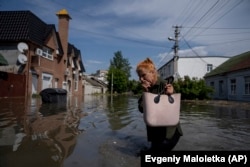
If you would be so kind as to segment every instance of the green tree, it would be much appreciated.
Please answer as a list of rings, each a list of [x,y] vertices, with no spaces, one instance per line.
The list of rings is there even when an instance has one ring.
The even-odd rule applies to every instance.
[[[110,65],[107,76],[109,91],[111,91],[112,83],[113,81],[113,92],[122,93],[128,91],[129,77],[131,76],[130,72],[131,68],[129,61],[127,60],[129,59],[123,58],[121,50],[114,53],[114,55],[113,60],[110,60]]]
[[[134,80],[130,80],[132,81],[129,81],[129,86],[128,87],[129,91],[133,92],[133,94],[141,94],[143,90],[143,89],[139,81]]]
[[[184,76],[184,79],[181,78],[177,80],[174,84],[175,91],[181,93],[182,95],[181,94],[182,99],[187,99],[191,100],[196,99],[202,100],[205,99],[209,99],[209,94],[213,92],[213,90],[212,88],[207,86],[205,83],[204,79],[202,79],[192,78],[191,80],[189,76]]]

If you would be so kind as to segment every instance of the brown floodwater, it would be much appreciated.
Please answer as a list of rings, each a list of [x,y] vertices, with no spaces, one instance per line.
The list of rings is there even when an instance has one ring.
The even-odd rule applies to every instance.
[[[30,100],[17,98],[15,99],[0,98],[0,167],[51,167],[78,167],[89,166],[93,167],[106,166],[114,166],[118,167],[129,166],[140,166],[140,151],[146,149],[151,145],[147,142],[145,126],[142,115],[137,108],[137,97],[133,96],[112,96],[101,95],[95,96],[87,95],[83,100],[79,100],[75,97],[68,100],[67,104],[42,104],[39,98]],[[174,150],[184,150],[188,151],[199,150],[250,150],[250,109],[229,105],[215,106],[210,104],[204,105],[196,104],[188,102],[182,102],[181,109],[181,123],[184,134],[180,139]]]

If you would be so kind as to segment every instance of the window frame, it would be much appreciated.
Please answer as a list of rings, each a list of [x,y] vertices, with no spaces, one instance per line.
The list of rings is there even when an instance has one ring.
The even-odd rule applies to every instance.
[[[207,64],[207,72],[211,72],[213,69],[213,64]]]
[[[43,47],[42,52],[42,57],[46,58],[50,60],[53,60],[53,50],[47,47]]]
[[[245,76],[244,79],[244,89],[245,95],[250,95],[250,76]]]
[[[236,95],[236,91],[237,85],[236,79],[230,79],[230,94],[232,95]]]

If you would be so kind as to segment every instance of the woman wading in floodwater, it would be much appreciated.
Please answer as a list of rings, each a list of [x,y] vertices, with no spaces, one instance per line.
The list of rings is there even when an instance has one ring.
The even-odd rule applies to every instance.
[[[170,151],[174,148],[177,143],[179,139],[183,134],[181,128],[180,124],[179,122],[176,126],[162,127],[153,127],[146,125],[147,133],[147,138],[150,143],[151,141],[151,146],[150,150],[153,151]],[[165,82],[159,78],[158,79],[158,74],[153,62],[148,58],[138,64],[136,70],[137,73],[140,81],[143,88],[143,91],[158,94],[161,89],[159,88],[164,88],[166,94],[173,94],[174,90],[173,85]],[[143,101],[142,97],[138,100],[138,104],[139,110],[142,114],[143,112]]]

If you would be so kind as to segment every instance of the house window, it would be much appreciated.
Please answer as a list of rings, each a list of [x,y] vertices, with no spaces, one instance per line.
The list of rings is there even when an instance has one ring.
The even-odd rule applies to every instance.
[[[53,54],[52,50],[46,47],[43,47],[43,51],[42,56],[51,60],[53,60],[53,57],[52,52]]]
[[[48,81],[51,79],[51,78],[47,76],[43,76],[43,80]]]
[[[78,89],[78,81],[76,80],[73,82],[75,83],[74,88],[75,86],[75,91],[79,90]]]
[[[232,95],[236,95],[236,79],[232,79],[230,80],[231,88],[230,86],[231,90],[231,92],[230,90],[231,94]]]
[[[74,88],[76,92],[78,89],[78,76],[79,78],[78,73],[77,71],[73,71],[74,76],[73,74],[74,80]]]
[[[62,88],[66,90],[67,90],[67,82],[64,81],[62,84]]]
[[[57,78],[55,78],[55,86],[53,87],[58,88],[58,83],[59,79]]]
[[[224,84],[223,80],[220,80],[219,83],[219,95],[222,96],[223,94],[223,90]]]
[[[168,72],[167,70],[168,74],[171,74],[171,67],[172,66],[168,65]]]
[[[250,95],[250,76],[244,78],[245,80],[245,93],[246,95]]]
[[[211,72],[213,69],[213,65],[211,64],[207,64],[207,72]]]
[[[214,82],[210,82],[210,85],[213,89],[214,87]]]
[[[52,86],[52,82],[53,76],[50,74],[46,73],[42,73],[42,90],[47,88],[51,88]]]

